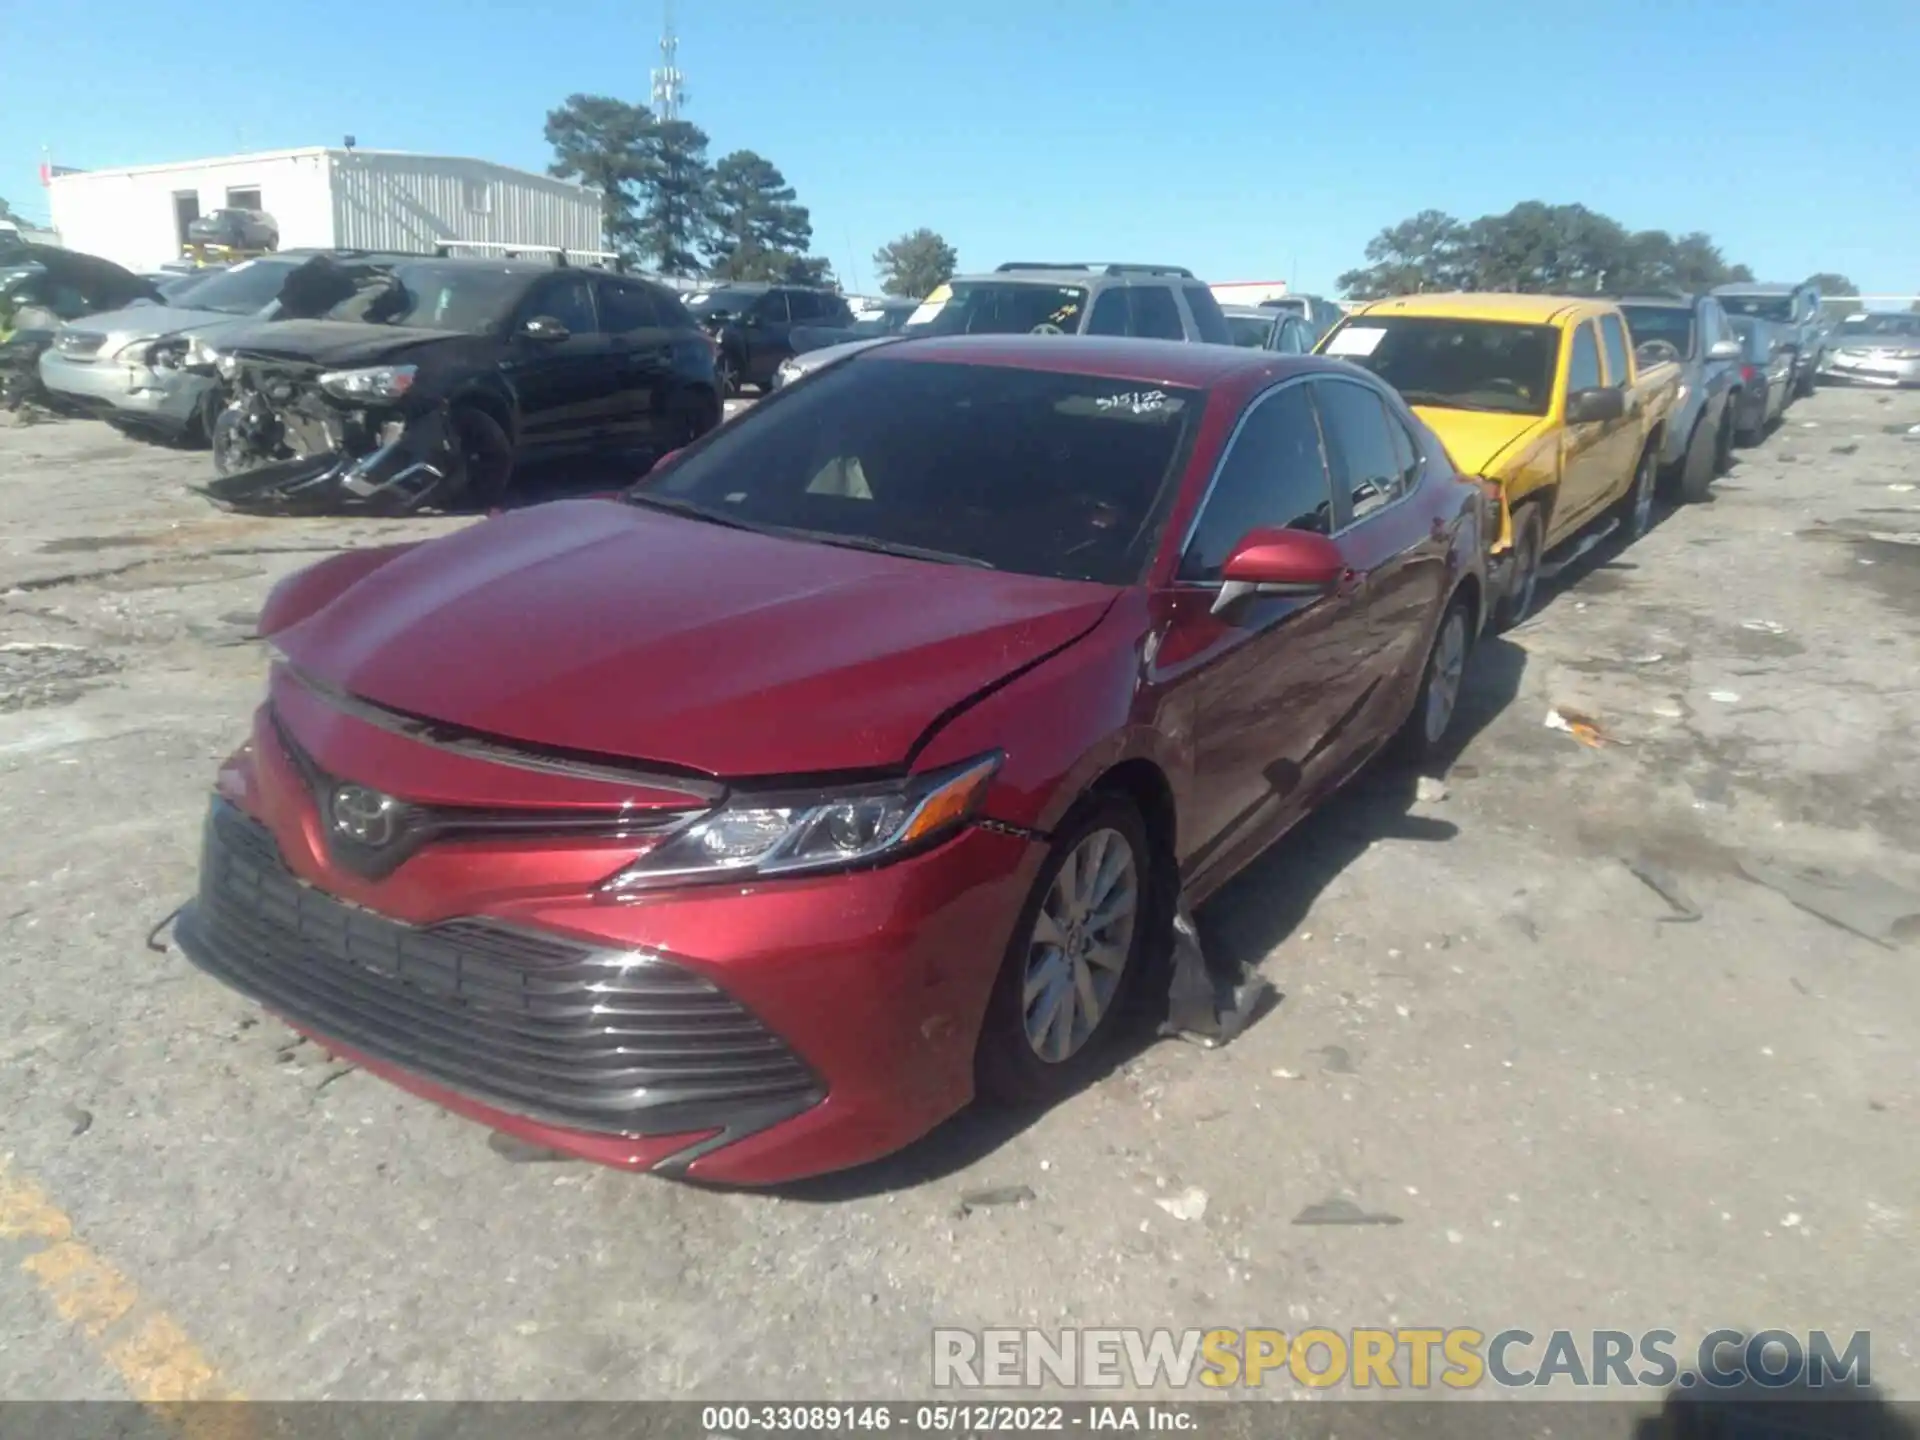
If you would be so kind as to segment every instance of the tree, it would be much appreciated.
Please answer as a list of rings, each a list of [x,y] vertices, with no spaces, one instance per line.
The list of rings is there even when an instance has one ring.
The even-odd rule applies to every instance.
[[[707,136],[700,128],[682,120],[654,121],[641,139],[643,209],[637,225],[637,249],[662,275],[690,276],[700,271],[702,251],[710,251],[713,231],[710,197],[712,170],[706,159]]]
[[[894,240],[874,253],[873,262],[880,277],[883,291],[889,295],[920,299],[951,278],[957,265],[957,251],[937,233],[924,226]]]
[[[839,284],[829,260],[822,256],[787,255],[782,257],[782,267],[773,278],[783,283],[838,290]]]
[[[1434,290],[1494,290],[1576,294],[1641,291],[1693,291],[1752,276],[1743,266],[1730,266],[1708,236],[1695,231],[1676,238],[1663,230],[1629,232],[1615,220],[1581,205],[1526,201],[1500,215],[1486,215],[1466,224],[1443,212],[1429,209],[1380,232],[1365,248],[1369,265],[1342,274],[1337,282],[1346,295],[1358,299]]]
[[[1456,218],[1431,208],[1386,229],[1369,242],[1364,252],[1371,265],[1341,274],[1337,282],[1345,294],[1357,299],[1372,299],[1391,295],[1458,288],[1464,278],[1460,271],[1466,228]]]
[[[631,104],[614,98],[576,93],[546,116],[545,137],[556,153],[548,172],[556,177],[574,179],[604,192],[603,236],[607,249],[631,256],[637,252],[641,231],[637,209],[648,170],[647,139],[655,127],[654,117],[644,105]]]
[[[1820,272],[1808,277],[1805,284],[1815,287],[1823,298],[1840,298],[1856,296],[1861,293],[1856,285],[1846,276],[1830,272]]]
[[[713,167],[710,199],[713,230],[712,274],[717,278],[740,280],[783,280],[795,261],[806,254],[812,239],[809,211],[796,202],[796,192],[774,164],[753,151],[743,150],[726,155]]]

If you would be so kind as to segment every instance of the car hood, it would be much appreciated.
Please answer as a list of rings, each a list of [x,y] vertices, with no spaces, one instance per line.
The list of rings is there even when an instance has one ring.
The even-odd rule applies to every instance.
[[[1546,426],[1544,417],[1449,409],[1418,405],[1413,407],[1417,415],[1438,435],[1457,468],[1463,473],[1486,475],[1491,473],[1500,457],[1519,442]]]
[[[1868,336],[1828,336],[1826,343],[1829,349],[1851,352],[1858,351],[1874,351],[1878,352],[1910,350],[1920,350],[1920,334],[1910,335],[1883,334]]]
[[[112,311],[89,315],[71,324],[73,329],[105,335],[112,346],[143,339],[157,339],[182,334],[201,333],[214,328],[244,324],[252,318],[216,311],[196,310],[156,304],[140,304]]]
[[[334,367],[383,362],[420,347],[467,337],[448,331],[343,321],[287,320],[258,323],[240,334],[229,335],[222,349],[240,356],[315,362]]]
[[[1097,623],[1118,592],[1110,587],[919,561],[738,530],[603,499],[555,502],[501,516],[397,555],[272,637],[293,665],[328,685],[397,711],[548,749],[679,765],[727,778],[855,771],[902,765],[934,721],[996,681],[1074,641]]]

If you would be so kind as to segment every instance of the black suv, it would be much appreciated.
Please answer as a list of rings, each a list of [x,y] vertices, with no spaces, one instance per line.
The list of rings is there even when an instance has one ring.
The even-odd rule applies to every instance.
[[[747,383],[769,390],[779,365],[796,352],[790,334],[795,327],[843,329],[852,325],[853,315],[843,295],[815,287],[766,283],[724,282],[686,295],[686,307],[715,340],[718,349],[716,365],[723,398]]]
[[[345,262],[322,255],[294,269],[280,291],[280,319],[224,331],[187,357],[189,365],[212,366],[231,386],[232,399],[214,427],[216,480],[207,493],[237,508],[403,512],[465,496],[484,503],[499,498],[519,461],[587,454],[615,456],[680,447],[718,424],[721,414],[712,343],[669,289],[637,277],[543,262],[440,258]]]

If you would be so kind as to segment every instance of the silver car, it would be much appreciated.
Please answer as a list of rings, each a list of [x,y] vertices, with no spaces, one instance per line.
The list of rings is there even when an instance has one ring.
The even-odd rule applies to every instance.
[[[1846,318],[1829,336],[1819,378],[1829,381],[1849,381],[1888,386],[1920,386],[1920,314],[1908,312],[1857,313]]]
[[[275,303],[286,276],[308,257],[289,255],[266,257],[237,265],[196,281],[166,305],[144,304],[88,316],[60,328],[38,364],[42,385],[61,400],[127,426],[178,439],[205,440],[220,403],[220,384],[215,378],[181,369],[190,342],[264,314]]]

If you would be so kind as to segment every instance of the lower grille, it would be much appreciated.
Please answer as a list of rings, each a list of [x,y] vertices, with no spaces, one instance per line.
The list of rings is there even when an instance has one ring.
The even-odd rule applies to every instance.
[[[216,800],[206,823],[199,894],[176,923],[176,937],[195,964],[301,1026],[503,1109],[579,1129],[626,1135],[661,1135],[713,1128],[760,1128],[819,1101],[825,1090],[800,1058],[731,996],[691,971],[648,954],[613,951],[470,918],[422,928],[406,925],[342,902],[302,882],[286,868],[268,831],[223,801]]]

